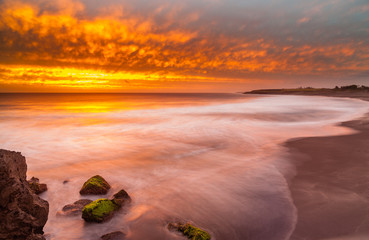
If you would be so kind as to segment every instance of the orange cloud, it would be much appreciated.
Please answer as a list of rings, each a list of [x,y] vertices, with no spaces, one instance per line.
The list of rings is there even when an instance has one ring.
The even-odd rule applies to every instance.
[[[39,4],[7,0],[1,5],[0,20],[0,68],[0,84],[37,84],[76,87],[123,88],[125,81],[137,81],[144,87],[144,81],[179,81],[226,82],[254,77],[258,74],[332,74],[344,71],[365,71],[369,69],[369,63],[360,61],[368,56],[369,50],[365,48],[365,42],[353,42],[327,45],[299,44],[289,40],[282,42],[263,36],[264,33],[257,39],[243,35],[219,33],[215,36],[207,24],[201,21],[201,13],[194,11],[187,13],[182,19],[175,19],[181,8],[174,8],[168,14],[165,24],[160,25],[155,17],[165,11],[164,7],[155,9],[152,15],[146,16],[138,14],[132,14],[122,6],[109,6],[101,10],[99,14],[90,17],[86,12],[85,7],[81,2],[70,0],[57,0],[53,9],[42,9]],[[299,18],[298,23],[308,23],[310,18]],[[185,27],[188,25],[199,25],[196,27]]]

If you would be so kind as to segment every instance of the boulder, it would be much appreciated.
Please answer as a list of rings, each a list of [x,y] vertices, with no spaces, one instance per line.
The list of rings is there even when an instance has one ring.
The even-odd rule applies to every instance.
[[[80,194],[83,195],[95,195],[106,194],[111,187],[104,178],[99,175],[96,175],[87,180],[83,185],[80,191]]]
[[[14,239],[37,240],[45,239],[43,235],[43,228],[48,218],[49,207],[48,202],[40,198],[31,190],[26,178],[27,167],[25,157],[20,154],[22,153],[4,150],[0,150],[0,239]]]
[[[116,231],[114,232],[113,232],[106,234],[102,236],[101,237],[102,240],[124,240],[126,239],[125,236],[127,235],[120,231]]]
[[[34,177],[31,178],[31,179],[27,181],[31,189],[34,193],[39,194],[45,192],[47,189],[47,185],[42,183],[39,183],[39,179]]]
[[[57,212],[57,215],[62,216],[74,216],[79,215],[81,214],[84,207],[88,204],[92,202],[92,200],[86,199],[80,199],[72,204],[68,204],[63,207],[62,210]]]
[[[118,205],[121,207],[126,204],[130,203],[131,201],[131,199],[127,192],[123,189],[121,190],[115,194],[113,196],[112,202],[113,201]]]
[[[196,227],[189,223],[184,224],[178,223],[169,223],[168,228],[170,230],[175,230],[182,233],[185,236],[189,239],[194,240],[210,240],[211,238],[210,234],[205,231],[201,229]]]
[[[85,221],[90,222],[95,222],[100,223],[105,221],[109,219],[113,216],[114,212],[118,210],[124,206],[125,205],[131,202],[131,199],[127,192],[123,189],[113,195],[113,199],[110,200],[105,198],[99,199],[94,201],[90,203],[85,206],[84,207],[82,211],[82,217]]]
[[[100,223],[105,221],[109,219],[113,216],[114,212],[120,208],[121,207],[114,202],[114,201],[104,198],[102,198],[94,201],[88,204],[83,208],[82,213],[82,217],[85,221],[90,222],[95,222]]]

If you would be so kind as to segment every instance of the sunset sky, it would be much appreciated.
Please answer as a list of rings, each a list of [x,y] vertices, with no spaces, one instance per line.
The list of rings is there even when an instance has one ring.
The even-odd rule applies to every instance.
[[[157,0],[153,1],[137,0],[58,0],[54,1],[40,0],[0,0],[0,92],[233,92],[258,88],[295,87],[303,86],[326,87],[349,84],[369,84],[369,2],[365,0],[264,0]]]

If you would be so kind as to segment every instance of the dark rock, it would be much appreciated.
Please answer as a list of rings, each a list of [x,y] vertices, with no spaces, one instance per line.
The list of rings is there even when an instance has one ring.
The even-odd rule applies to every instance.
[[[131,199],[127,192],[123,189],[121,190],[115,194],[113,195],[113,199],[112,199],[115,203],[121,207],[126,204],[131,202]]]
[[[106,181],[105,179],[98,175],[96,175],[87,180],[83,185],[80,191],[80,194],[83,195],[93,195],[106,194],[111,187]]]
[[[210,240],[211,238],[210,234],[205,231],[201,229],[196,227],[189,223],[184,224],[180,223],[169,223],[168,225],[168,229],[170,230],[174,230],[180,232],[189,239],[194,240]]]
[[[106,234],[102,236],[101,237],[102,240],[124,240],[126,239],[125,236],[127,235],[120,231],[116,231],[114,232],[113,232]]]
[[[82,218],[87,222],[95,222],[100,223],[105,221],[109,219],[113,216],[114,212],[118,210],[121,207],[118,205],[113,201],[108,199],[103,198],[94,201],[85,206],[82,211]]]
[[[49,207],[48,202],[40,198],[31,190],[26,178],[27,167],[25,158],[20,153],[4,150],[0,150],[0,232],[0,239],[14,239],[37,240],[45,239],[43,235],[43,229],[48,217]]]
[[[68,183],[70,181],[68,180],[64,180],[63,183],[64,184]]]
[[[62,216],[72,216],[79,215],[82,213],[82,209],[88,204],[92,202],[92,200],[86,199],[81,199],[71,204],[65,205],[62,210],[57,212],[57,215]]]
[[[39,183],[39,179],[34,177],[31,178],[31,179],[26,182],[28,182],[31,189],[34,193],[39,194],[45,192],[47,189],[47,185],[42,183]]]

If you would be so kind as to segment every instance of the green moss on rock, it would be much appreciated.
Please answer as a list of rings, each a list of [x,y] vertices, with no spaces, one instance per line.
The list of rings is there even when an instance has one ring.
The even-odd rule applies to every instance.
[[[83,195],[91,194],[93,195],[106,194],[111,187],[104,178],[99,175],[96,175],[87,180],[83,185],[80,191],[80,194]]]
[[[188,239],[195,240],[210,240],[211,238],[210,234],[203,230],[194,226],[189,223],[184,224],[178,223],[170,223],[168,226],[169,229],[178,231],[184,234]]]
[[[85,206],[82,211],[82,217],[85,221],[90,222],[96,222],[100,223],[110,218],[114,213],[114,212],[120,208],[120,206],[116,204],[112,200],[106,199],[102,198],[104,199],[99,199],[92,202]]]

